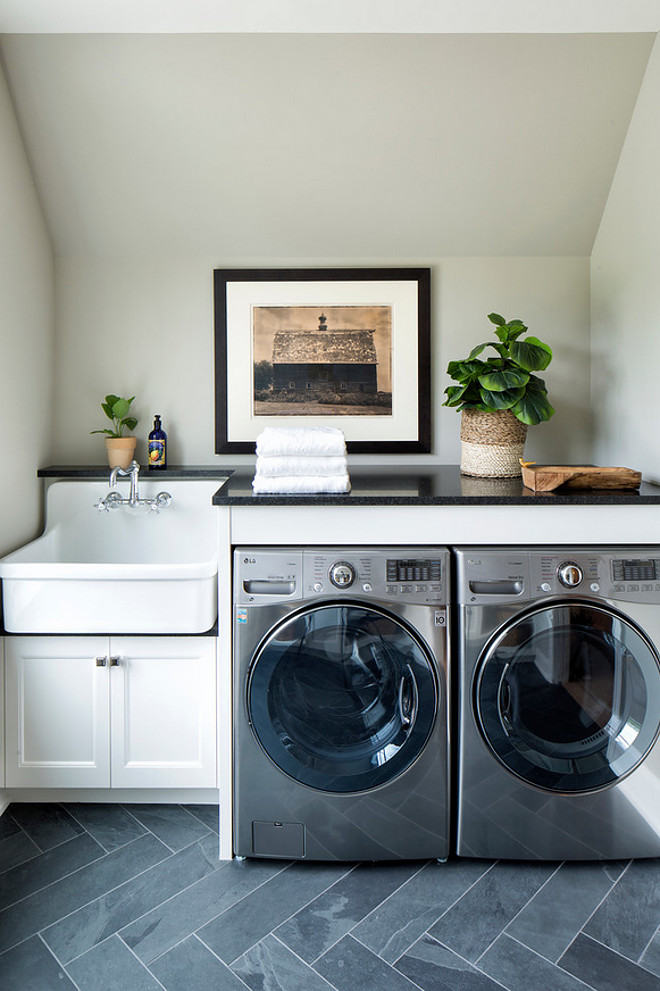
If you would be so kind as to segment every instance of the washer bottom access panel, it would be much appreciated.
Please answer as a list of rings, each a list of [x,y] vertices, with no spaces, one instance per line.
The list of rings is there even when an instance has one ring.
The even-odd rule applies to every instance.
[[[448,852],[447,604],[448,552],[443,548],[395,548],[388,549],[270,548],[237,548],[234,559],[234,851],[237,855],[322,860],[446,859]]]

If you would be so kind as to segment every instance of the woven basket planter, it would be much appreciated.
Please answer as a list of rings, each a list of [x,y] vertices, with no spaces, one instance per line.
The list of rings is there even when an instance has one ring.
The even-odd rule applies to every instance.
[[[509,410],[486,412],[467,408],[462,411],[460,436],[461,442],[461,453],[460,472],[466,475],[486,477],[513,477],[521,475],[520,459],[523,457],[527,426],[519,421]]]

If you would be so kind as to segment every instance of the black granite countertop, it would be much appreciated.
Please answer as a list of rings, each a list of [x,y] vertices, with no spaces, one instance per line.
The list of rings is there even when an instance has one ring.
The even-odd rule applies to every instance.
[[[147,465],[142,467],[140,478],[171,479],[219,479],[229,477],[234,469],[220,467],[213,465],[171,465],[164,469],[149,469]],[[38,469],[37,476],[41,478],[94,479],[104,479],[109,477],[110,470],[107,465],[82,465],[78,466],[53,465]]]
[[[536,493],[522,485],[521,479],[485,479],[461,475],[457,465],[360,466],[349,467],[352,489],[347,494],[266,494],[254,495],[251,486],[255,468],[237,469],[214,495],[212,501],[214,505],[225,506],[303,505],[308,506],[404,506],[563,505],[635,505],[660,504],[660,486],[643,482],[638,490],[580,490],[564,488],[550,493]]]

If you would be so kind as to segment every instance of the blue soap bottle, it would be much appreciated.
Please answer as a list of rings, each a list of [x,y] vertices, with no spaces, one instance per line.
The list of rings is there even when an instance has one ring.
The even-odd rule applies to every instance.
[[[167,466],[167,435],[163,430],[161,424],[160,415],[156,414],[154,421],[154,426],[148,437],[148,463],[149,469],[165,469]]]

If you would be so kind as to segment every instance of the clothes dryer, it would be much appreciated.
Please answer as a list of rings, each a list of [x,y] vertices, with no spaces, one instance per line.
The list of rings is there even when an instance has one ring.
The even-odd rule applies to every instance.
[[[448,551],[444,548],[237,548],[234,558],[234,853],[241,856],[320,860],[446,859],[449,849],[447,680],[448,664]]]
[[[495,858],[596,859],[660,857],[660,656],[660,547],[596,548],[456,548],[459,617],[459,741],[457,821],[457,854],[464,856]]]

